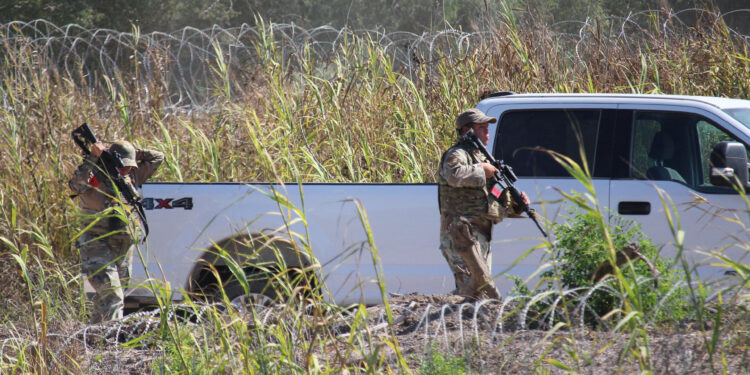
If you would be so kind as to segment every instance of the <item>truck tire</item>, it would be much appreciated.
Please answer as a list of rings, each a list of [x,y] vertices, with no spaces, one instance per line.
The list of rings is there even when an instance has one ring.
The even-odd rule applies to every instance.
[[[224,292],[231,303],[249,303],[267,305],[277,302],[284,302],[285,299],[291,297],[280,294],[272,285],[268,285],[269,279],[257,279],[258,273],[248,275],[249,290],[250,294],[246,293],[239,280],[233,279],[224,285]],[[301,290],[300,295],[293,296],[306,298],[312,296],[317,292],[318,284],[315,277],[311,274],[307,280],[300,280],[303,271],[298,268],[294,267],[288,269],[287,273],[292,279],[287,278],[286,282],[292,283],[294,287],[303,285],[303,283],[311,285],[304,285],[304,289]],[[217,290],[212,298],[215,302],[223,301],[223,296],[220,290]]]
[[[246,312],[248,308],[252,305],[256,308],[271,306],[274,302],[274,298],[266,294],[254,293],[251,291],[258,290],[253,288],[253,282],[250,283],[250,287],[251,293],[246,293],[240,282],[235,279],[224,286],[224,291],[231,306],[235,308],[237,311]],[[223,301],[223,296],[220,290],[215,293],[212,299],[215,301]]]

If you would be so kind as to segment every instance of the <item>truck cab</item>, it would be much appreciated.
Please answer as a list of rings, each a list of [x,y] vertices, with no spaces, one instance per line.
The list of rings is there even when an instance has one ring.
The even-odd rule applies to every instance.
[[[555,151],[589,168],[600,207],[606,215],[616,214],[635,221],[662,251],[662,257],[673,257],[682,252],[703,277],[715,276],[722,271],[708,264],[707,252],[721,251],[733,259],[746,263],[750,257],[743,245],[748,242],[748,206],[742,195],[722,179],[711,179],[711,154],[720,142],[734,142],[745,156],[750,139],[750,101],[723,98],[658,95],[578,94],[523,94],[501,93],[482,100],[476,107],[498,120],[490,129],[494,156],[512,166],[519,179],[517,186],[532,198],[532,202],[547,220],[558,223],[565,220],[566,209],[560,204],[562,197],[559,192],[583,191],[583,186],[552,158],[548,151]],[[534,243],[535,227],[506,221],[495,227],[494,238],[509,242],[508,249],[515,246],[528,247]],[[515,268],[520,276],[538,267],[541,253],[526,258]],[[744,177],[747,181],[746,159]]]

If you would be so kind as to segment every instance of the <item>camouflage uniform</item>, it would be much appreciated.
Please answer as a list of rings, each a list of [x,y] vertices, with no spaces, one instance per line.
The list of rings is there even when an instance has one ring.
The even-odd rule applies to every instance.
[[[508,193],[503,194],[502,204],[488,193],[496,181],[486,178],[481,163],[489,162],[480,151],[460,141],[442,155],[438,173],[438,191],[441,217],[440,238],[440,249],[454,275],[458,294],[469,297],[499,298],[500,296],[491,278],[491,253],[490,244],[493,225],[512,213]]]
[[[133,252],[136,244],[143,238],[143,232],[138,214],[128,205],[121,206],[128,216],[125,221],[115,210],[106,215],[98,214],[109,208],[117,206],[121,200],[117,198],[108,176],[97,168],[98,157],[92,153],[86,157],[69,182],[69,187],[78,195],[80,208],[83,214],[92,216],[85,222],[86,227],[93,222],[92,226],[76,240],[76,246],[80,252],[83,273],[87,275],[90,283],[95,290],[94,307],[90,322],[97,322],[122,318],[123,314],[124,298],[123,290],[127,285],[131,273]],[[134,163],[138,165],[124,179],[134,195],[138,197],[137,189],[155,172],[165,158],[162,152],[148,150],[136,150]]]

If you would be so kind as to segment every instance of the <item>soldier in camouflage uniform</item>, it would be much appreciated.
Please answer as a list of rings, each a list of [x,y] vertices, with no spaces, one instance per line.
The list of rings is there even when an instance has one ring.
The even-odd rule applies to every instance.
[[[105,148],[101,142],[97,142],[92,147],[91,153],[85,157],[82,164],[78,167],[69,183],[69,187],[77,194],[82,213],[91,217],[85,225],[94,224],[76,240],[76,245],[80,252],[82,264],[82,272],[86,274],[96,293],[93,300],[94,306],[91,318],[92,323],[122,318],[123,314],[124,299],[123,288],[128,284],[132,266],[132,257],[135,246],[144,236],[141,222],[135,210],[118,196],[108,175],[97,167],[97,162]],[[155,172],[165,158],[162,152],[148,150],[137,150],[128,141],[116,141],[108,149],[119,154],[125,168],[118,168],[133,196],[139,197],[137,190]],[[107,208],[120,206],[126,214],[127,220],[121,215],[114,216],[117,211],[112,211],[107,215],[99,214]]]
[[[499,171],[485,157],[480,151],[467,142],[462,141],[462,137],[469,129],[473,129],[480,141],[486,145],[489,141],[488,123],[495,123],[496,119],[488,116],[476,109],[471,109],[459,114],[455,123],[459,141],[442,155],[438,173],[438,190],[441,219],[440,236],[440,249],[454,275],[457,289],[453,293],[474,299],[501,297],[491,276],[491,257],[490,244],[493,225],[510,215],[518,214],[508,192],[504,191],[499,201],[489,193],[495,183],[494,174]],[[526,194],[522,193],[523,199],[529,204]]]

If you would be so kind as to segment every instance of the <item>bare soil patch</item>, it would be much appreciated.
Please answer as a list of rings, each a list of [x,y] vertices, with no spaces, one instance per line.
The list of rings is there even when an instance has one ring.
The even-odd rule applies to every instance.
[[[693,324],[678,331],[671,329],[653,329],[645,332],[647,339],[631,333],[625,334],[612,330],[602,331],[579,325],[570,330],[532,329],[518,322],[523,311],[512,303],[505,304],[485,301],[474,302],[452,295],[428,295],[408,294],[392,296],[390,300],[397,323],[394,328],[400,345],[412,368],[419,369],[421,359],[433,349],[462,359],[471,372],[484,374],[531,373],[543,367],[562,373],[563,369],[552,365],[556,361],[579,373],[590,374],[639,373],[638,359],[633,358],[639,347],[647,347],[649,355],[643,359],[649,361],[656,374],[705,374],[720,373],[741,374],[750,373],[750,334],[724,332],[715,346],[728,355],[723,359],[720,354],[711,356],[706,348],[714,331],[709,323],[699,331]],[[732,324],[728,324],[725,329],[729,330]]]
[[[596,329],[575,324],[571,330],[566,327],[555,330],[543,325],[529,326],[522,318],[534,314],[511,301],[469,301],[456,295],[434,295],[406,294],[389,296],[389,304],[393,313],[394,325],[387,325],[384,305],[367,307],[370,319],[365,329],[385,342],[395,337],[404,358],[415,373],[434,373],[427,366],[441,361],[455,366],[450,373],[485,374],[525,374],[548,370],[552,373],[566,373],[565,367],[576,373],[589,374],[640,373],[638,354],[647,353],[642,359],[658,374],[750,374],[750,333],[743,330],[746,325],[728,313],[721,325],[713,356],[709,350],[714,325],[656,328],[638,334]],[[77,367],[81,372],[139,374],[149,373],[166,355],[151,345],[123,347],[119,345],[156,329],[159,320],[153,317],[140,320],[130,314],[125,320],[93,325],[77,322],[50,322],[50,334],[46,346],[61,359],[59,370],[66,366],[71,370]],[[37,335],[32,329],[21,329],[17,324],[15,329],[0,328],[0,341],[21,339],[31,343],[26,349],[35,348]],[[362,355],[352,354],[344,363],[353,367],[361,367],[366,359]],[[388,353],[393,368],[397,369],[395,352],[386,344],[377,344]],[[76,364],[64,358],[75,358]],[[5,355],[13,355],[6,347]],[[346,335],[345,327],[340,334]]]

